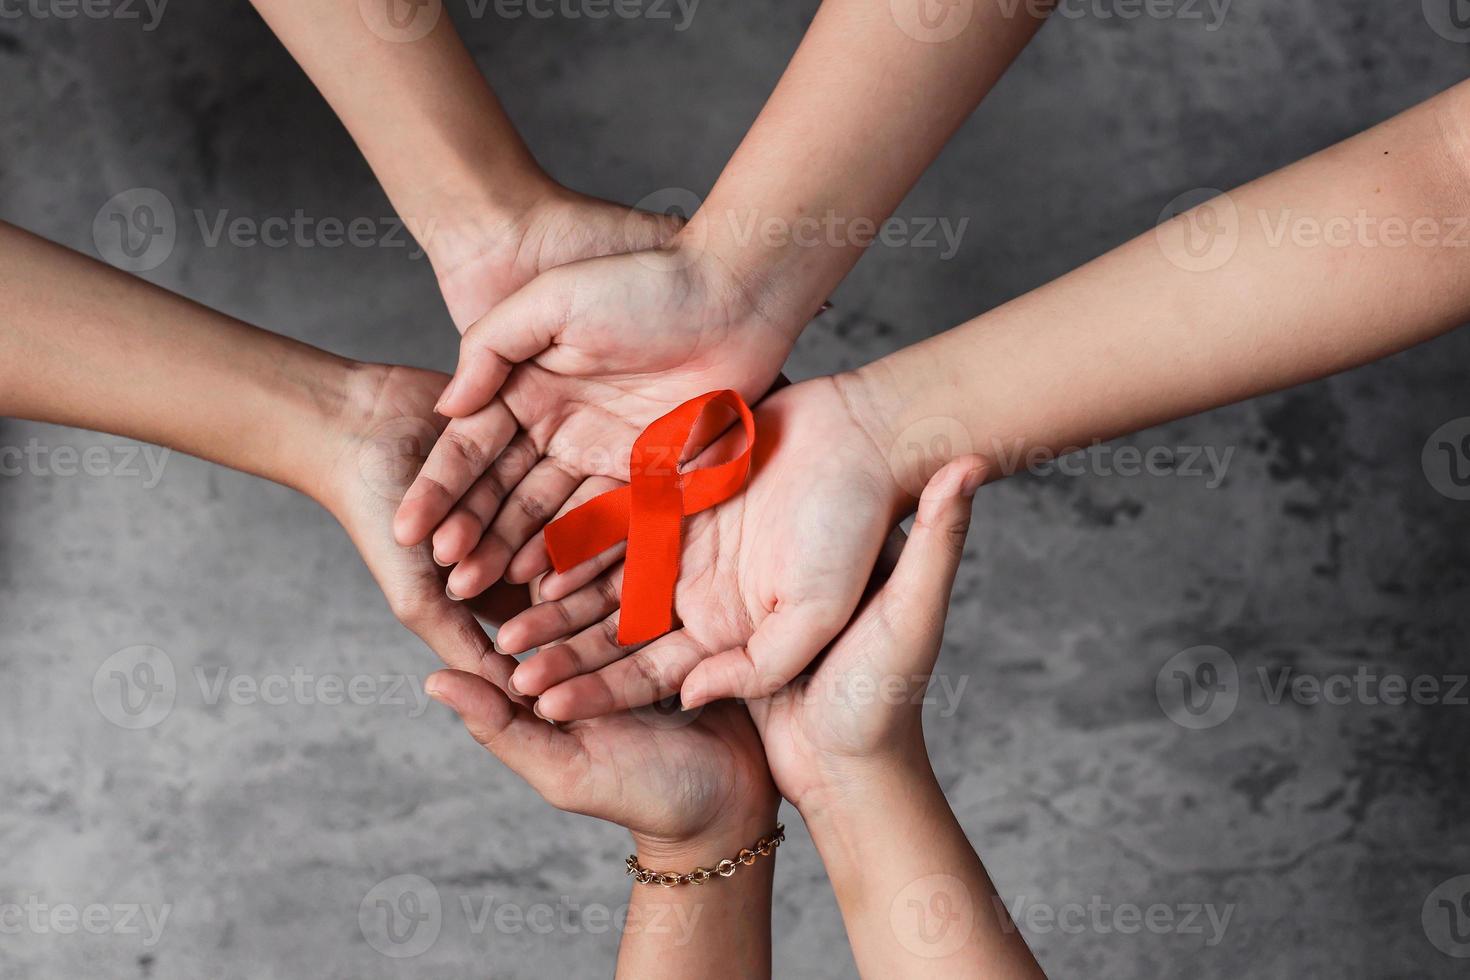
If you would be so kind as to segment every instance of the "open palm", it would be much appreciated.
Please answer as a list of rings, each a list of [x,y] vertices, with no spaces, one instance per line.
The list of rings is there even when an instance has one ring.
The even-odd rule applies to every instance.
[[[756,410],[757,437],[749,485],[740,496],[687,519],[675,608],[683,627],[635,650],[616,644],[620,566],[592,575],[610,556],[542,581],[541,594],[546,600],[507,622],[498,636],[502,650],[513,653],[542,646],[512,677],[517,691],[540,696],[540,710],[550,718],[584,718],[655,701],[678,691],[690,707],[724,696],[767,697],[798,674],[841,631],[857,606],[888,535],[911,502],[894,483],[887,462],[849,410],[838,380],[820,377],[770,395]],[[729,448],[717,443],[711,454]]]
[[[465,333],[456,377],[438,407],[452,419],[400,506],[393,526],[399,543],[414,544],[433,534],[434,556],[443,564],[458,564],[448,583],[455,596],[473,597],[511,569],[511,580],[526,581],[526,563],[512,560],[589,476],[626,479],[631,444],[647,424],[690,398],[716,388],[734,388],[752,402],[772,385],[796,334],[767,320],[747,299],[699,259],[673,248],[597,258],[553,268],[505,300]]]

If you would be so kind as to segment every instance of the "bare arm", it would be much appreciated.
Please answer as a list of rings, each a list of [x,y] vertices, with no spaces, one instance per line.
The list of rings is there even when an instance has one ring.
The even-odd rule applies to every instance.
[[[1470,316],[1470,87],[1463,84],[1357,136],[1227,194],[998,309],[863,368],[851,388],[881,452],[895,446],[901,485],[915,488],[944,461],[943,452],[905,453],[901,444],[947,428],[965,434],[958,449],[988,456],[993,477],[1005,469],[997,456],[1039,448],[1058,452],[1365,364],[1444,333]]]

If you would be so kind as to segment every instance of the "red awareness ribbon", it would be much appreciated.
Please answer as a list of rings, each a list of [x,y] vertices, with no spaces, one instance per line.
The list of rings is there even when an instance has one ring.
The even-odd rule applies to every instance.
[[[673,600],[680,564],[682,519],[729,499],[741,490],[748,475],[755,431],[752,413],[738,392],[729,389],[710,392],[687,401],[649,425],[632,445],[629,485],[601,494],[547,525],[543,533],[554,569],[561,574],[594,557],[622,540],[627,539],[618,640],[623,646],[646,642],[666,633],[672,628]],[[745,431],[745,448],[735,459],[705,468],[681,473],[681,457],[692,431],[706,409],[718,402],[738,411]]]

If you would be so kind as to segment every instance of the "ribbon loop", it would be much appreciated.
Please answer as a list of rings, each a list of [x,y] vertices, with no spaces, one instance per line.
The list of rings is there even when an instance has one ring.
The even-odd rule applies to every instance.
[[[709,508],[739,493],[748,475],[755,431],[752,413],[738,392],[726,388],[690,399],[649,425],[634,443],[630,463],[630,485],[599,495],[547,525],[543,533],[554,569],[563,573],[626,539],[628,544],[625,562],[618,639],[623,646],[646,642],[668,632],[672,626],[674,592],[679,570],[683,517]],[[696,424],[708,407],[724,403],[739,414],[745,433],[745,448],[737,457],[717,465],[681,473],[681,457]]]

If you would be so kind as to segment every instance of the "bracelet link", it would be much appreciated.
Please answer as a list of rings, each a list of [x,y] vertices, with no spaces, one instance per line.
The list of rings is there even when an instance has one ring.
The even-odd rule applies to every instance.
[[[783,824],[778,823],[773,834],[760,838],[752,848],[741,848],[735,858],[722,858],[713,868],[699,867],[688,873],[660,872],[644,868],[638,864],[637,855],[629,855],[625,861],[626,873],[638,883],[672,887],[684,884],[704,884],[716,876],[728,878],[741,866],[750,866],[760,857],[770,856],[785,839],[785,829]]]

